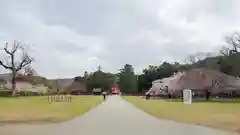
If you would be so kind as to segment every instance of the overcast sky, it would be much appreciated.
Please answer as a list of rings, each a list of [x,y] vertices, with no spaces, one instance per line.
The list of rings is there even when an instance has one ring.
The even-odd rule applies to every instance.
[[[226,35],[232,32],[240,30],[240,0],[0,0],[0,47],[4,47],[4,41],[11,42],[16,39],[24,43],[31,45],[29,50],[35,59],[33,66],[40,74],[49,78],[64,77],[71,77],[83,74],[84,70],[91,71],[96,70],[99,64],[104,71],[116,72],[127,63],[132,64],[136,72],[140,72],[150,64],[159,64],[163,61],[180,61],[186,58],[190,54],[198,52],[203,52],[216,51],[223,42]],[[5,72],[1,68],[0,72]],[[3,58],[3,53],[0,57]]]

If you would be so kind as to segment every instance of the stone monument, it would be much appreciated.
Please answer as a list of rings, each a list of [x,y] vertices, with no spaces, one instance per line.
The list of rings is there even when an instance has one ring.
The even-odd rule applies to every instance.
[[[183,100],[184,104],[192,104],[192,91],[189,89],[184,89],[183,92],[183,96],[184,102]]]

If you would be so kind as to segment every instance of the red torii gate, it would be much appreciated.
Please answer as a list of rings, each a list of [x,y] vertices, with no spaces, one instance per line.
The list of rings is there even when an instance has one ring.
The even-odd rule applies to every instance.
[[[112,94],[116,93],[117,95],[121,95],[120,88],[118,84],[115,84],[111,86],[112,92]]]

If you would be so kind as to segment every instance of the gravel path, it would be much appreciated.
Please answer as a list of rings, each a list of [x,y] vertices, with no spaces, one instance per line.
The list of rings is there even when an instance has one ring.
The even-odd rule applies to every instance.
[[[236,133],[231,133],[199,126],[185,124],[181,124],[174,122],[162,120],[157,119],[143,112],[119,97],[117,96],[113,96],[108,98],[106,102],[93,109],[89,112],[82,116],[70,121],[58,124],[38,125],[12,125],[0,126],[0,135],[162,135],[223,135],[240,135]]]

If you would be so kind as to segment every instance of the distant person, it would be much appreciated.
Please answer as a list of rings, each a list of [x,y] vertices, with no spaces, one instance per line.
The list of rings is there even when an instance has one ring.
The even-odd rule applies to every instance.
[[[60,90],[58,88],[57,90],[57,94],[60,94]]]
[[[151,95],[150,95],[149,91],[147,94],[146,92],[146,100],[149,100]]]
[[[106,99],[107,93],[105,92],[102,93],[104,100],[105,102]]]

